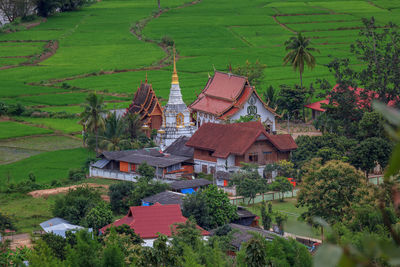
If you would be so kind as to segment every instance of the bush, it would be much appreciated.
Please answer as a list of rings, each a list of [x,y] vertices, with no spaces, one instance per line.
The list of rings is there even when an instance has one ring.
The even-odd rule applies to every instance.
[[[111,209],[115,212],[120,213],[125,213],[129,207],[128,203],[127,198],[131,193],[134,189],[134,183],[126,181],[124,182],[118,183],[110,185],[108,194],[110,198]]]
[[[163,36],[161,42],[163,44],[166,46],[172,46],[174,45],[174,41],[171,37],[166,35],[167,36]]]
[[[37,20],[37,16],[33,14],[31,15],[26,15],[21,18],[21,21],[24,22],[30,22],[35,20],[36,18]]]
[[[70,180],[75,182],[78,181],[82,180],[82,179],[86,178],[86,174],[84,170],[82,168],[80,169],[70,169],[69,172],[69,176],[68,176]]]

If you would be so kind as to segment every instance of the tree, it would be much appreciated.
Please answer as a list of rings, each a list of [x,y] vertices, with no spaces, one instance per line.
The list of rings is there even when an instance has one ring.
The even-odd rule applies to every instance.
[[[154,178],[155,176],[155,171],[154,167],[151,166],[146,163],[148,162],[143,162],[143,163],[139,165],[138,170],[139,175],[140,173],[141,178],[145,179],[148,182]]]
[[[34,248],[31,253],[28,253],[27,258],[29,262],[29,266],[36,267],[52,267],[63,266],[63,265],[59,259],[55,256],[54,255],[52,250],[44,241],[40,240],[37,240],[39,241],[35,244]]]
[[[60,4],[60,8],[61,12],[72,11],[78,10],[79,9],[90,2],[91,1],[85,0],[59,0]]]
[[[104,248],[103,253],[102,262],[102,266],[107,267],[121,267],[125,266],[124,257],[124,255],[120,247],[116,244],[109,244]]]
[[[133,113],[127,113],[123,118],[125,121],[127,127],[126,128],[127,133],[130,137],[131,142],[134,142],[136,138],[140,135],[142,124],[139,114]]]
[[[384,128],[384,120],[382,116],[378,113],[374,111],[372,112],[365,112],[362,117],[362,118],[359,123],[359,138],[362,140],[366,138],[375,137],[383,138],[385,137]]]
[[[271,242],[267,242],[267,258],[268,266],[282,266],[305,267],[312,267],[312,256],[304,245],[291,238],[287,240],[283,238],[277,237]]]
[[[350,163],[357,168],[358,168],[365,172],[365,175],[368,177],[369,172],[375,167],[378,162],[384,170],[388,162],[391,152],[392,147],[389,141],[385,139],[376,137],[372,137],[364,140],[350,152],[349,159]]]
[[[273,173],[274,171],[276,175],[277,176],[281,176],[289,178],[296,178],[296,171],[294,167],[294,163],[291,162],[286,160],[280,160],[280,161],[272,163],[266,165],[264,169],[264,175],[270,179],[272,179]]]
[[[103,97],[98,95],[94,93],[89,93],[83,105],[84,111],[80,115],[80,119],[79,123],[83,125],[84,129],[95,134],[96,142],[96,153],[98,153],[98,135],[99,129],[105,129],[105,121],[103,116],[106,112]]]
[[[301,215],[301,216],[309,221],[314,217],[320,217],[330,223],[340,222],[343,218],[345,209],[349,207],[354,197],[354,192],[361,187],[366,185],[365,179],[362,173],[349,164],[334,160],[328,162],[321,167],[311,172],[306,172],[303,177],[302,187],[301,188],[298,195],[298,206],[302,206],[307,207],[308,210]]]
[[[60,5],[59,0],[35,0],[36,8],[36,10],[39,16],[46,17],[47,17],[53,13]]]
[[[261,212],[261,216],[262,224],[265,230],[269,230],[271,226],[272,219],[271,217],[271,213],[266,211],[266,208],[265,203],[263,200],[261,207],[260,206]]]
[[[296,84],[293,88],[287,85],[280,85],[280,90],[278,94],[277,100],[277,104],[280,110],[285,111],[288,117],[292,117],[298,120],[300,116],[300,112],[305,104],[306,96],[309,91],[302,87],[298,87]]]
[[[302,74],[303,74],[305,65],[312,69],[315,67],[316,63],[315,57],[313,56],[311,52],[319,52],[319,50],[315,48],[309,47],[311,43],[311,38],[307,38],[303,36],[300,31],[296,37],[292,37],[287,41],[285,43],[286,51],[289,51],[283,60],[285,65],[290,63],[295,71],[299,68],[300,78],[300,88],[303,88]]]
[[[266,180],[261,177],[258,172],[258,166],[250,164],[245,164],[240,171],[232,175],[232,182],[236,187],[236,194],[249,198],[249,202],[254,199],[257,193],[263,193],[267,191],[269,187]]]
[[[73,190],[71,190],[64,196],[60,196],[55,202],[53,209],[53,216],[64,218],[74,224],[82,224],[85,222],[83,220],[90,210],[98,205],[102,200],[99,192],[86,186],[87,187],[79,187]]]
[[[280,196],[281,196],[281,201],[284,201],[284,193],[292,190],[293,188],[292,184],[289,181],[286,177],[279,176],[275,178],[275,179],[271,186],[272,187],[274,191],[278,191]]]
[[[230,222],[232,220],[236,219],[237,216],[236,211],[237,207],[231,204],[227,194],[220,190],[215,186],[215,185],[211,185],[204,189],[203,189],[194,194],[186,196],[183,201],[183,216],[188,217],[193,216],[197,223],[202,227],[208,229],[212,229]]]
[[[245,244],[245,259],[246,265],[250,267],[254,267],[267,266],[267,246],[266,241],[262,236],[256,235]]]
[[[264,70],[266,67],[266,65],[261,63],[258,60],[254,63],[250,63],[247,59],[245,65],[241,66],[240,65],[232,69],[232,73],[243,76],[247,77],[249,82],[252,86],[256,86],[260,84],[264,77]]]
[[[155,182],[148,182],[147,180],[141,179],[136,183],[134,188],[131,192],[127,199],[127,202],[129,206],[136,206],[141,205],[141,202],[143,198],[162,192],[168,189],[169,185],[165,183],[157,181]]]
[[[195,220],[194,217],[189,217],[189,219],[184,223],[175,223],[175,224],[171,226],[172,232],[172,238],[173,236],[172,244],[175,246],[179,246],[179,244],[184,244],[188,245],[193,249],[197,247],[199,240],[201,236],[201,230],[197,228],[197,225]]]
[[[0,11],[2,12],[9,22],[13,22],[16,18],[20,17],[24,17],[28,15],[31,11],[33,7],[33,4],[31,0],[0,0]]]
[[[72,248],[68,248],[67,261],[68,266],[87,267],[91,267],[100,266],[100,244],[97,240],[97,238],[92,236],[93,235],[85,230],[81,230],[76,233],[77,241],[76,245]]]
[[[53,234],[55,233],[49,232],[51,233],[46,233],[41,236],[41,240],[46,243],[48,247],[52,250],[54,256],[61,260],[65,260],[67,251],[66,249],[67,243],[66,239],[59,235]]]
[[[109,115],[105,120],[105,125],[104,130],[100,130],[100,140],[99,147],[104,150],[111,151],[116,151],[128,149],[132,149],[132,144],[126,131],[127,126],[126,121],[117,116],[115,112]]]
[[[269,86],[265,92],[264,93],[264,98],[267,105],[271,107],[274,106],[274,108],[277,104],[277,94],[272,86]]]
[[[110,198],[110,203],[112,211],[119,213],[125,213],[128,209],[129,207],[127,198],[135,188],[135,184],[133,182],[125,181],[124,182],[116,183],[110,185],[108,194]]]
[[[100,201],[98,205],[88,211],[88,212],[84,219],[85,222],[87,227],[93,228],[95,232],[96,232],[101,228],[107,225],[113,221],[113,215],[109,204],[104,202],[105,201]]]
[[[276,222],[279,229],[281,233],[282,236],[284,233],[284,227],[283,229],[284,223],[288,220],[288,216],[287,215],[280,212],[276,212],[275,215],[275,222]]]
[[[15,230],[15,227],[11,220],[7,215],[0,212],[0,233],[5,231],[7,229],[11,230]]]

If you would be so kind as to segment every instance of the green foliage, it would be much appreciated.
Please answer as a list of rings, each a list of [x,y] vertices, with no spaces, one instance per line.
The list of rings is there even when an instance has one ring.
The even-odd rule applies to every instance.
[[[82,169],[70,169],[69,171],[68,178],[72,181],[76,182],[82,180],[86,178],[86,172]]]
[[[110,244],[105,247],[103,251],[102,264],[101,266],[108,267],[121,267],[125,266],[124,255],[120,248],[117,244]]]
[[[46,17],[47,17],[53,13],[59,6],[59,0],[35,0],[36,5],[36,9],[39,16]]]
[[[270,265],[275,266],[285,266],[308,267],[312,267],[312,259],[311,255],[305,246],[295,240],[291,238],[287,240],[276,236],[272,242],[268,243],[267,252],[267,260]]]
[[[110,202],[111,208],[113,211],[121,214],[125,213],[128,209],[129,207],[128,203],[127,198],[131,193],[135,187],[134,183],[127,181],[123,181],[125,182],[117,183],[110,185],[108,194],[110,198]]]
[[[100,244],[97,240],[97,238],[92,236],[92,234],[84,230],[76,232],[77,241],[76,245],[68,249],[67,259],[66,261],[69,266],[77,266],[81,267],[96,266],[100,266]]]
[[[245,257],[245,261],[247,266],[252,267],[266,266],[267,264],[267,241],[261,236],[257,236],[256,234],[256,236],[248,241],[245,247],[246,256]]]
[[[274,191],[278,191],[279,192],[281,197],[281,201],[284,201],[284,193],[292,190],[293,188],[292,184],[289,181],[286,177],[285,177],[280,176],[276,177],[271,185],[271,187]]]
[[[44,241],[40,240],[39,240],[35,246],[32,252],[27,255],[27,258],[29,262],[29,266],[38,267],[44,267],[63,266],[60,260],[54,255],[53,251]]]
[[[359,123],[359,135],[361,140],[367,138],[376,137],[381,138],[385,137],[384,128],[384,120],[382,116],[378,113],[374,111],[372,112],[366,112],[364,113],[362,118]]]
[[[288,216],[285,214],[278,212],[277,212],[273,215],[275,215],[275,221],[280,230],[283,236],[284,230],[284,223],[288,220]]]
[[[109,224],[113,221],[113,215],[109,204],[103,201],[101,201],[93,208],[89,210],[84,219],[86,226],[94,229],[95,233],[101,228]]]
[[[236,191],[237,195],[243,196],[249,198],[249,204],[252,198],[253,200],[257,193],[263,193],[269,190],[269,186],[266,179],[262,178],[259,174],[257,168],[259,167],[256,165],[248,164],[244,164],[240,171],[232,175],[232,182],[236,187]]]
[[[276,171],[277,175],[277,176],[281,176],[289,178],[295,178],[297,177],[295,168],[294,167],[294,163],[284,160],[280,160],[280,161],[272,163],[266,165],[264,170],[264,174],[267,178],[272,179],[272,172]]]
[[[206,188],[199,191],[195,194],[188,195],[184,198],[183,205],[183,216],[188,217],[193,216],[197,223],[202,227],[207,229],[211,229],[228,223],[236,218],[236,206],[232,205],[226,193],[218,189],[215,185],[211,185]]]
[[[57,199],[53,208],[53,212],[54,216],[63,218],[69,221],[74,224],[84,224],[84,219],[88,214],[92,208],[96,207],[99,203],[103,201],[101,198],[100,193],[93,189],[86,186],[82,186],[70,191],[64,196],[62,196]]]
[[[11,220],[6,214],[2,213],[0,213],[0,232],[2,232],[7,229],[11,230],[15,230],[15,227]]]
[[[138,173],[140,174],[141,178],[145,179],[147,182],[151,180],[155,177],[155,171],[154,167],[153,167],[149,165],[145,162],[141,163],[138,168]]]
[[[141,200],[146,197],[162,192],[168,189],[170,185],[158,181],[154,182],[147,182],[147,180],[139,180],[135,185],[133,190],[129,191],[131,192],[127,199],[127,202],[129,206],[137,206],[141,205]]]
[[[65,260],[67,251],[66,248],[67,244],[67,240],[61,236],[50,232],[51,233],[46,233],[41,236],[41,240],[46,243],[46,244],[52,251],[53,255],[57,257],[60,260]]]
[[[305,173],[302,182],[302,186],[298,195],[298,205],[307,207],[308,211],[302,214],[302,217],[309,221],[315,216],[320,217],[331,223],[340,222],[343,218],[345,209],[349,207],[354,197],[356,190],[366,185],[365,179],[362,173],[350,165],[339,161],[328,161],[325,165],[310,172]]]
[[[177,223],[171,226],[171,228],[173,231],[173,237],[172,241],[171,241],[173,245],[178,247],[183,245],[183,244],[187,245],[193,249],[194,249],[198,246],[200,237],[201,235],[201,230],[197,228],[197,226],[196,222],[193,217],[189,217],[189,219],[184,223]]]
[[[272,220],[271,214],[272,212],[272,208],[271,206],[271,211],[269,208],[267,213],[266,209],[265,202],[263,201],[260,207],[261,213],[261,219],[262,225],[265,230],[269,230],[271,226]],[[270,206],[270,203],[269,204]]]
[[[264,77],[264,70],[266,67],[266,65],[261,63],[257,60],[253,63],[252,63],[247,60],[246,59],[245,65],[234,67],[231,72],[238,75],[247,77],[249,82],[252,86],[256,86],[260,84]]]
[[[311,69],[315,68],[316,62],[315,58],[312,54],[312,52],[319,52],[319,50],[310,46],[311,44],[311,38],[303,37],[300,31],[296,37],[292,37],[285,42],[285,47],[286,51],[289,51],[283,60],[285,65],[290,63],[295,71],[299,68],[300,78],[300,84],[301,84],[300,88],[304,88],[303,87],[302,75],[304,71],[304,66],[307,65]]]
[[[284,85],[280,85],[280,89],[277,98],[277,104],[280,110],[286,112],[286,117],[289,116],[289,118],[298,119],[300,118],[300,112],[303,108],[307,95],[309,92],[307,89],[299,87],[298,84],[292,87],[282,84]]]
[[[143,243],[143,241],[138,234],[136,234],[134,230],[129,226],[125,224],[118,226],[112,226],[106,229],[106,230],[104,233],[105,238],[107,236],[111,233],[111,228],[116,233],[120,235],[124,235],[124,236],[128,237],[130,245],[131,244],[139,244]]]

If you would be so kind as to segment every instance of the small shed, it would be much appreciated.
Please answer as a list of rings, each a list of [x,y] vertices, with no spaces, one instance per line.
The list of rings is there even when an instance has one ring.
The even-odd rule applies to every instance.
[[[212,184],[212,182],[206,179],[200,178],[199,179],[185,180],[176,181],[170,184],[170,186],[173,191],[180,192],[186,194],[191,194],[197,191],[199,188],[207,186],[211,184]]]
[[[66,236],[66,232],[69,231],[75,231],[79,230],[84,229],[84,227],[76,225],[74,225],[67,221],[61,218],[56,217],[47,221],[40,223],[40,225],[45,232],[48,233],[53,233],[57,235],[61,236],[65,238]],[[89,228],[89,232],[93,231]]]

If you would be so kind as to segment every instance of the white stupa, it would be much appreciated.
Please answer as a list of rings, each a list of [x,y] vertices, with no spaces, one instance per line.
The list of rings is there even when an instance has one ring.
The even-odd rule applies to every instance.
[[[161,127],[158,131],[157,138],[157,143],[163,150],[170,145],[177,139],[182,136],[186,136],[190,137],[195,133],[196,129],[190,118],[190,112],[186,105],[183,101],[177,73],[176,69],[175,54],[175,48],[174,50],[174,61],[173,59],[174,68],[172,76],[172,80],[168,102],[165,107],[163,111],[163,123]]]

